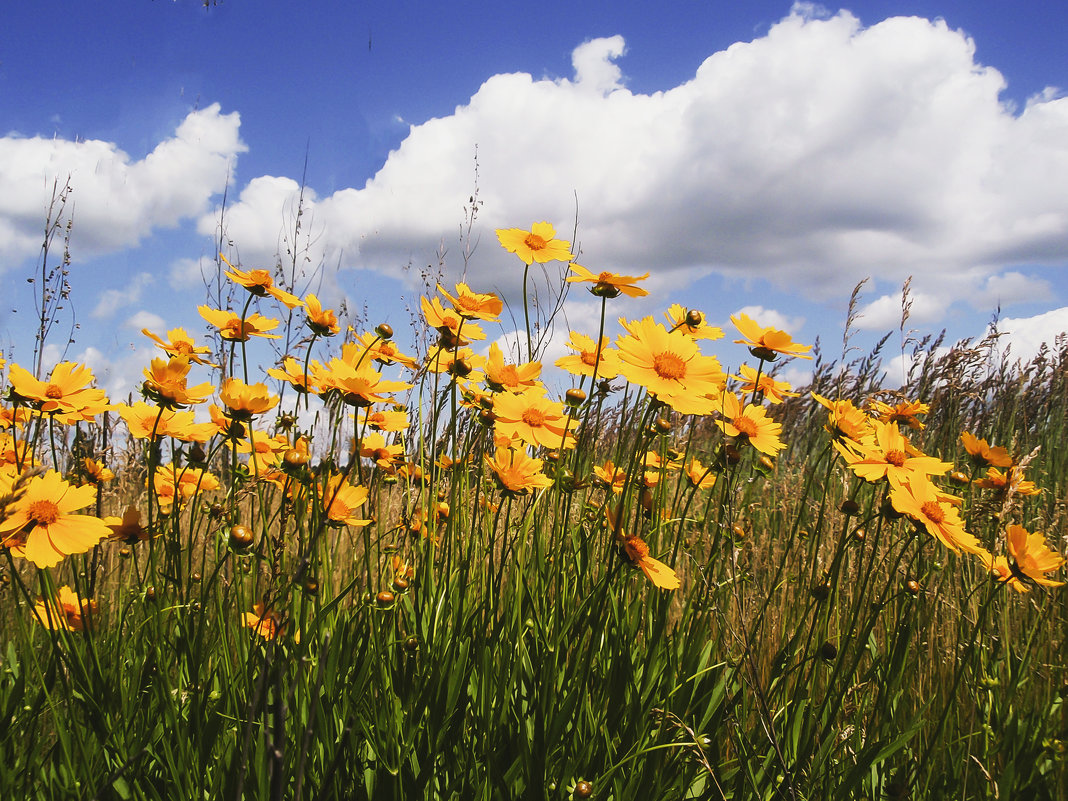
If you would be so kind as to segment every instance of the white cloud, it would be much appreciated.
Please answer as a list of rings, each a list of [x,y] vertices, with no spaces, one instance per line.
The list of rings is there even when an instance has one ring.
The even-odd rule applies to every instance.
[[[178,126],[173,137],[159,143],[145,158],[134,161],[114,143],[98,140],[76,140],[8,135],[0,139],[0,184],[6,188],[0,198],[0,261],[10,266],[36,254],[55,183],[62,188],[69,175],[72,191],[65,212],[74,216],[72,243],[80,255],[100,254],[135,245],[156,227],[173,227],[183,219],[198,216],[208,209],[211,197],[224,189],[234,157],[247,148],[238,138],[239,114],[221,114],[217,103],[189,114]]]
[[[745,314],[763,327],[770,327],[787,332],[793,336],[804,326],[805,321],[803,317],[792,317],[773,309],[768,309],[758,305],[752,305],[739,308],[732,316]]]
[[[1010,271],[1003,274],[990,275],[984,285],[978,286],[968,297],[969,302],[979,311],[992,311],[995,307],[1008,305],[1019,302],[1031,302],[1048,299],[1054,296],[1053,288],[1048,280],[1025,275],[1016,271]]]
[[[154,282],[153,276],[149,273],[141,272],[130,278],[123,289],[109,289],[100,293],[97,304],[89,315],[94,319],[107,319],[113,316],[118,309],[137,303],[140,300],[143,290]]]
[[[162,333],[166,328],[166,323],[163,318],[158,315],[144,310],[140,310],[125,320],[124,327],[140,331],[144,329]]]
[[[183,258],[173,260],[168,269],[168,282],[172,289],[180,290],[194,288],[203,286],[206,264],[204,259]],[[207,261],[213,273],[215,269],[215,261]]]
[[[473,155],[478,153],[481,243],[467,269],[471,283],[515,292],[521,273],[512,257],[498,249],[491,230],[548,219],[567,237],[578,206],[579,234],[586,266],[639,274],[647,269],[674,277],[672,292],[704,272],[769,278],[813,297],[838,296],[867,274],[898,286],[909,273],[924,277],[913,286],[935,295],[928,278],[974,283],[1011,266],[1068,261],[1068,99],[1051,92],[1036,97],[1017,115],[998,99],[1005,81],[996,70],[976,63],[973,41],[940,21],[896,17],[865,28],[848,11],[824,18],[807,7],[798,7],[760,38],[714,53],[687,83],[648,95],[627,91],[615,61],[625,50],[621,36],[588,41],[574,50],[575,79],[535,79],[527,74],[495,74],[455,113],[417,125],[367,184],[319,198],[306,190],[306,216],[316,230],[315,259],[398,275],[403,264],[430,262],[443,242],[455,250],[457,228],[474,185]],[[243,252],[267,260],[280,251],[279,224],[291,214],[298,184],[287,178],[266,176],[252,180],[227,212],[227,233]],[[201,219],[201,231],[214,230],[216,219]]]
[[[856,329],[882,332],[900,329],[902,314],[902,297],[899,293],[884,295],[862,307],[855,323]],[[947,303],[934,296],[915,291],[910,291],[909,298],[911,305],[908,318],[905,324],[907,331],[917,326],[923,328],[944,318]]]
[[[1029,361],[1036,355],[1044,344],[1053,347],[1058,337],[1068,336],[1068,307],[1062,307],[1028,318],[1003,318],[998,323],[998,330],[1003,334],[998,340],[998,350],[1014,361]]]

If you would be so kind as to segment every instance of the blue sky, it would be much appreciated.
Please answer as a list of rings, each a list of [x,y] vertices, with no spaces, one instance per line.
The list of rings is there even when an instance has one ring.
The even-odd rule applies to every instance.
[[[271,267],[284,250],[302,174],[306,185],[299,249],[310,274],[301,285],[403,329],[422,289],[417,268],[443,260],[446,281],[458,281],[464,268],[464,206],[477,184],[481,204],[470,242],[468,282],[517,301],[521,268],[497,246],[492,229],[549,220],[569,237],[578,203],[580,262],[595,271],[650,272],[651,297],[614,306],[615,315],[658,315],[674,301],[701,308],[719,325],[742,308],[836,354],[850,290],[864,276],[862,338],[897,329],[903,280],[912,275],[914,329],[979,337],[998,306],[1016,352],[1024,355],[1068,325],[1068,98],[1068,64],[1062,42],[1068,10],[997,2],[858,2],[844,7],[762,2],[540,4],[522,13],[503,3],[305,3],[228,0],[206,10],[197,0],[123,0],[105,5],[42,0],[6,10],[0,52],[0,348],[28,360],[31,296],[25,280],[35,266],[52,181],[70,176],[75,198],[70,282],[79,326],[66,357],[87,360],[111,392],[132,388],[151,348],[139,329],[204,328],[194,308],[206,300],[200,271],[210,267],[225,187],[227,254],[247,267]],[[566,310],[571,328],[592,332],[596,307],[588,296],[572,291]],[[725,364],[744,358],[722,347]]]

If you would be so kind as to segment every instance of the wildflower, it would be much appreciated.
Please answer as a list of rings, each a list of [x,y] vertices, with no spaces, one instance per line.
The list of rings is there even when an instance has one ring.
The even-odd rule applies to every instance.
[[[251,471],[262,478],[264,473],[279,465],[283,457],[291,448],[289,441],[285,433],[279,433],[273,436],[269,436],[264,432],[253,432],[250,428],[248,438],[239,440],[234,447],[238,453],[246,453],[250,455],[249,464]]]
[[[595,483],[599,484],[605,487],[610,487],[614,493],[618,493],[622,492],[625,484],[627,475],[626,470],[620,467],[616,467],[611,460],[606,460],[603,465],[594,465],[593,470]]]
[[[686,466],[684,472],[686,479],[693,488],[698,489],[711,489],[715,484],[717,477],[710,467],[706,467],[694,456]]]
[[[680,585],[676,572],[665,564],[654,558],[650,557],[648,545],[640,538],[636,536],[625,536],[623,540],[624,551],[631,562],[638,566],[650,581],[658,588],[669,590],[677,589]]]
[[[16,408],[0,405],[0,431],[10,430],[15,429],[22,430],[25,424],[33,418],[27,409],[21,408]]]
[[[172,463],[160,467],[155,471],[153,486],[158,504],[163,509],[171,508],[176,504],[180,506],[195,498],[199,493],[219,490],[221,486],[219,480],[210,472],[191,466],[182,467]]]
[[[728,436],[736,438],[740,441],[747,442],[760,452],[773,457],[786,446],[780,439],[781,425],[767,417],[767,410],[762,406],[751,404],[743,406],[742,402],[735,394],[727,392],[722,395],[722,418],[716,421],[717,426]]]
[[[252,629],[254,633],[265,639],[274,639],[284,633],[286,627],[281,614],[273,610],[268,610],[263,601],[257,601],[253,607],[253,612],[243,613],[243,623],[244,627]],[[299,632],[295,638],[299,642]]]
[[[205,442],[215,433],[214,426],[208,423],[197,424],[193,411],[182,411],[150,405],[141,400],[131,405],[123,404],[118,405],[117,410],[126,422],[129,433],[136,439],[160,439],[168,437],[189,442]]]
[[[609,379],[618,376],[618,352],[608,347],[608,338],[602,338],[597,346],[591,337],[572,331],[566,346],[576,352],[556,360],[555,365],[575,375],[593,377],[595,368],[598,378]]]
[[[543,460],[528,456],[523,449],[498,448],[493,458],[487,454],[485,458],[487,466],[491,469],[498,484],[502,491],[514,495],[524,495],[533,490],[546,489],[552,485],[552,480],[542,472]]]
[[[906,425],[912,429],[922,430],[925,426],[916,416],[928,413],[930,408],[928,404],[915,401],[902,401],[895,404],[889,404],[878,400],[871,402],[871,409],[879,420],[885,422],[893,422]]]
[[[574,438],[568,430],[573,422],[564,411],[563,404],[551,401],[538,389],[518,393],[501,393],[494,402],[495,426],[497,431],[510,438],[515,437],[530,445],[552,448],[570,448],[574,446]]]
[[[154,341],[170,358],[183,356],[196,363],[211,367],[218,367],[202,358],[203,354],[210,353],[210,346],[197,346],[194,339],[182,327],[168,330],[168,339],[164,340],[146,328],[142,328],[142,333]]]
[[[356,517],[356,511],[366,503],[369,493],[368,488],[361,486],[354,486],[344,482],[344,476],[336,475],[328,480],[325,487],[320,491],[320,497],[324,505],[328,521],[336,525],[345,525],[357,527],[362,527],[370,524],[372,520]]]
[[[530,231],[515,228],[509,229],[497,229],[496,233],[501,245],[509,252],[514,253],[528,266],[535,262],[544,263],[556,260],[568,262],[571,260],[571,242],[555,239],[555,229],[549,222],[538,222],[533,224]]]
[[[890,422],[875,421],[872,425],[875,439],[861,443],[843,444],[837,441],[833,444],[855,474],[870,482],[886,479],[893,485],[900,485],[908,481],[946,473],[953,465],[932,457],[911,454],[912,449],[898,427]]]
[[[1016,568],[1026,577],[1037,584],[1050,587],[1059,586],[1065,583],[1047,578],[1045,574],[1058,570],[1065,564],[1066,559],[1046,546],[1044,535],[1038,532],[1030,533],[1020,525],[1010,525],[1007,530],[1007,547],[1015,562]]]
[[[470,348],[451,348],[439,346],[430,351],[427,356],[425,366],[430,373],[448,373],[459,379],[469,382],[478,382],[483,380],[483,375],[478,370],[484,366],[485,358],[476,355]]]
[[[375,431],[392,432],[401,431],[409,428],[409,422],[407,412],[403,410],[373,410],[365,407],[358,412],[358,422],[362,425],[366,425]]]
[[[94,379],[93,373],[88,367],[71,362],[63,362],[55,365],[47,381],[40,381],[19,365],[11,364],[9,371],[9,379],[12,389],[16,395],[44,413],[53,414],[77,414],[90,408],[94,414],[106,411],[108,403],[104,391],[90,387]]]
[[[35,603],[34,612],[35,619],[50,630],[63,630],[79,632],[83,630],[85,619],[96,613],[98,608],[96,601],[81,599],[69,586],[63,585],[57,594],[48,600],[41,598]]]
[[[421,307],[424,318],[428,326],[442,333],[444,338],[450,338],[450,341],[442,343],[451,347],[468,344],[472,341],[483,340],[486,336],[482,328],[477,324],[466,320],[460,313],[453,309],[446,309],[439,299],[421,297]]]
[[[724,333],[721,328],[708,325],[702,313],[695,309],[687,309],[679,304],[672,304],[664,314],[668,321],[670,330],[678,330],[695,339],[701,339],[716,340],[724,337]]]
[[[790,335],[783,331],[768,327],[761,326],[744,313],[731,316],[731,321],[742,335],[744,339],[734,340],[735,343],[748,346],[754,357],[766,361],[774,361],[779,354],[806,359],[813,358],[806,354],[812,347],[794,343]]]
[[[1013,459],[1006,449],[1000,446],[993,447],[989,445],[985,439],[980,439],[967,432],[962,432],[961,439],[966,451],[976,464],[997,467],[1008,467],[1012,465]]]
[[[419,366],[414,358],[401,352],[393,341],[384,339],[368,331],[358,335],[354,342],[343,344],[341,359],[355,366],[367,357],[383,365],[398,363],[410,370],[416,370]]]
[[[758,391],[764,399],[773,404],[778,404],[790,397],[798,397],[799,393],[789,391],[791,387],[790,383],[776,381],[772,376],[754,369],[748,365],[744,364],[740,367],[741,376],[735,375],[731,377],[744,382],[738,391],[742,394]]]
[[[126,508],[121,518],[114,516],[107,516],[102,519],[110,530],[109,539],[131,544],[149,539],[150,534],[141,524],[140,512],[136,507],[131,505]]]
[[[942,499],[933,483],[926,479],[915,478],[908,482],[897,486],[891,484],[890,497],[893,509],[909,516],[952,551],[957,552],[961,550],[980,555],[984,550],[975,537],[966,531],[956,508]]]
[[[233,267],[227,259],[220,254],[220,258],[230,269],[224,274],[236,283],[247,289],[251,294],[259,297],[270,296],[277,300],[290,309],[303,305],[302,301],[294,295],[275,286],[273,279],[268,271],[260,269],[246,271]]]
[[[203,318],[218,329],[222,339],[229,341],[246,341],[251,337],[256,336],[266,338],[281,338],[281,335],[269,333],[280,324],[277,319],[269,319],[257,313],[252,314],[244,318],[231,311],[225,310],[216,310],[202,304],[197,309]]]
[[[704,395],[718,395],[722,391],[726,378],[716,357],[702,356],[694,340],[679,331],[671,332],[648,316],[639,322],[623,323],[627,333],[620,336],[616,343],[619,353],[619,373],[630,382],[644,387],[652,394],[682,413],[691,413],[690,404]]]
[[[100,485],[112,481],[115,477],[114,473],[109,469],[98,462],[94,459],[86,457],[82,461],[82,468],[88,482],[95,485]]]
[[[357,406],[368,406],[374,403],[389,402],[390,398],[386,394],[410,389],[412,385],[404,382],[387,380],[379,373],[368,366],[361,366],[358,370],[341,359],[334,358],[318,377],[324,391],[336,390],[346,404]]]
[[[987,489],[993,489],[1003,493],[1010,492],[1014,494],[1027,496],[1039,494],[1041,490],[1032,482],[1023,478],[1023,469],[1018,466],[1013,466],[1007,472],[1003,472],[994,467],[989,467],[985,478],[974,481],[975,486]]]
[[[94,503],[97,490],[91,485],[75,487],[64,480],[57,471],[50,470],[43,475],[35,476],[29,480],[21,497],[8,507],[7,517],[0,522],[0,545],[9,548],[14,555],[28,559],[39,567],[56,566],[66,555],[84,553],[110,534],[110,529],[97,517],[71,513]]]
[[[995,574],[997,580],[1009,586],[1017,592],[1026,593],[1030,591],[1029,587],[1017,577],[1012,566],[1004,555],[995,556],[985,551],[978,554],[978,556],[986,568],[988,572]]]
[[[619,275],[605,271],[595,274],[586,268],[576,263],[570,263],[568,266],[575,275],[567,276],[567,283],[580,282],[585,282],[594,284],[590,289],[591,293],[600,297],[613,298],[623,293],[629,297],[641,297],[649,294],[647,290],[634,286],[635,282],[648,278],[648,272],[641,276],[631,276]]]
[[[497,320],[503,308],[503,304],[500,298],[492,293],[479,293],[472,291],[466,283],[457,283],[455,287],[456,296],[451,295],[438,283],[438,289],[453,305],[458,313],[466,319],[478,319],[493,322]]]
[[[340,330],[338,319],[335,312],[329,309],[324,310],[316,295],[310,293],[305,297],[304,304],[307,317],[307,323],[314,333],[321,336],[332,336],[337,334]]]
[[[828,419],[825,429],[837,440],[851,440],[855,442],[861,442],[871,438],[872,434],[871,421],[864,412],[848,400],[838,400],[832,401],[813,392],[812,398],[829,410]]]
[[[281,368],[270,368],[266,370],[268,376],[287,383],[299,393],[316,393],[318,389],[317,385],[309,373],[313,374],[322,367],[316,361],[307,374],[303,364],[290,356],[284,356]]]
[[[228,411],[228,416],[234,419],[245,421],[251,420],[254,415],[262,414],[274,408],[279,402],[278,396],[270,394],[265,384],[259,383],[249,385],[237,378],[229,378],[224,381],[219,394],[220,399]]]
[[[518,392],[538,386],[538,380],[542,367],[541,363],[536,361],[520,364],[505,364],[502,349],[495,343],[491,343],[485,365],[485,381],[488,388],[494,392],[507,391]]]
[[[398,442],[388,446],[382,433],[373,432],[366,435],[358,441],[359,453],[361,457],[371,459],[380,469],[392,471],[397,463],[402,460],[404,452],[404,446]]]
[[[144,369],[146,380],[143,386],[143,392],[147,397],[165,408],[176,408],[201,403],[212,393],[212,386],[206,382],[194,387],[187,387],[187,375],[190,369],[190,363],[187,357],[172,357],[169,361],[157,358],[153,359],[149,368]]]

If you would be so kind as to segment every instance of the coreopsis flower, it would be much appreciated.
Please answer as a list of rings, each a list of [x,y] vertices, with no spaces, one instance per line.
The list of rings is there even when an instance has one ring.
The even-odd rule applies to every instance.
[[[329,308],[324,310],[316,295],[309,293],[304,300],[304,305],[307,317],[307,323],[314,333],[323,336],[333,336],[340,332],[339,322],[335,312]]]
[[[540,389],[535,389],[519,393],[503,393],[497,396],[494,402],[495,427],[497,431],[510,438],[518,438],[526,444],[554,449],[574,447],[574,438],[568,429],[574,424],[574,420],[568,416],[562,404],[549,400]]]
[[[447,292],[439,283],[437,288],[441,294],[451,302],[457,312],[466,319],[478,319],[490,322],[497,321],[503,308],[503,304],[500,298],[492,293],[479,293],[472,291],[466,283],[457,283],[455,287],[456,296]]]
[[[279,325],[279,320],[267,318],[257,313],[253,313],[244,318],[232,311],[213,309],[202,304],[198,309],[201,316],[210,324],[217,328],[222,339],[229,341],[245,341],[254,336],[265,338],[281,338],[281,335],[268,333]]]
[[[215,427],[208,423],[196,423],[194,412],[164,408],[138,401],[131,405],[121,404],[116,408],[126,423],[129,433],[136,439],[154,439],[172,438],[188,442],[206,442],[215,432]]]
[[[984,550],[974,536],[967,532],[956,508],[942,499],[933,483],[927,479],[916,479],[897,486],[891,485],[890,492],[891,504],[896,511],[908,516],[951,550],[957,552],[962,550],[975,554],[981,554]]]
[[[998,446],[990,446],[985,439],[980,439],[967,432],[962,432],[961,439],[966,451],[976,464],[997,467],[1008,467],[1012,465],[1013,461],[1012,457],[1004,447]]]
[[[861,442],[871,439],[873,435],[870,418],[849,400],[838,400],[832,401],[813,392],[812,398],[829,410],[828,419],[825,429],[837,440],[850,440],[854,442]]]
[[[790,397],[798,397],[799,393],[789,391],[791,387],[790,383],[776,381],[772,376],[754,369],[744,363],[740,368],[741,375],[732,375],[731,377],[743,382],[739,390],[742,395],[755,391],[759,392],[765,400],[773,404],[778,404]]]
[[[158,358],[153,359],[149,368],[144,369],[145,380],[142,390],[147,397],[161,406],[172,409],[202,403],[212,394],[213,386],[207,382],[188,388],[187,377],[191,366],[187,357],[181,356],[166,360]]]
[[[372,460],[376,466],[383,470],[390,471],[403,459],[404,449],[402,443],[387,444],[383,435],[377,432],[372,432],[367,434],[358,441],[359,456]]]
[[[261,477],[275,467],[279,465],[283,457],[291,448],[288,438],[283,432],[270,436],[263,432],[249,430],[248,437],[235,443],[235,450],[239,453],[249,453],[249,466],[252,473]]]
[[[523,449],[498,448],[493,458],[486,454],[485,460],[502,491],[515,495],[524,495],[533,490],[546,489],[552,485],[552,479],[542,472],[543,461],[529,456]]]
[[[418,369],[418,363],[412,356],[402,353],[394,341],[381,338],[370,332],[363,332],[357,336],[354,342],[343,344],[341,359],[354,366],[369,359],[384,365],[389,365],[397,363],[413,371]],[[469,326],[465,326],[466,333]]]
[[[265,639],[271,640],[284,634],[286,627],[281,614],[276,611],[267,609],[263,601],[257,601],[253,607],[253,612],[243,613],[242,619],[244,627],[250,629],[259,636]],[[299,634],[295,637],[299,642]]]
[[[375,410],[368,408],[360,409],[357,415],[357,420],[360,425],[366,425],[375,431],[394,432],[406,430],[409,426],[409,420],[407,412],[403,410]]]
[[[219,393],[220,400],[226,408],[228,416],[236,420],[246,421],[251,420],[253,416],[262,414],[274,408],[279,402],[278,396],[271,394],[265,384],[259,383],[249,385],[237,378],[229,378],[224,381]]]
[[[649,277],[648,272],[641,276],[633,276],[619,275],[606,271],[595,274],[581,265],[572,262],[568,266],[574,274],[566,278],[567,283],[584,282],[594,284],[588,290],[597,297],[614,298],[621,294],[631,297],[641,297],[649,294],[647,290],[638,287],[634,284]]]
[[[114,516],[107,516],[102,519],[110,530],[109,539],[131,544],[149,539],[150,535],[149,531],[142,526],[140,513],[137,507],[131,505],[126,508],[121,518]]]
[[[529,231],[517,228],[507,229],[497,229],[496,233],[500,243],[508,252],[515,253],[525,264],[530,265],[534,262],[545,263],[552,261],[563,261],[567,262],[571,260],[571,242],[555,239],[555,228],[549,222],[535,222]]]
[[[427,355],[424,368],[431,373],[448,373],[460,381],[471,383],[481,382],[485,376],[480,372],[485,363],[484,357],[478,356],[469,347],[454,348],[439,346],[432,349]]]
[[[217,491],[221,486],[219,480],[210,472],[191,466],[182,467],[173,463],[160,466],[155,472],[153,486],[157,501],[162,510],[176,505],[181,506],[204,492]]]
[[[936,458],[914,453],[908,442],[896,424],[890,422],[872,421],[873,438],[860,443],[834,441],[835,447],[855,474],[872,483],[885,479],[895,486],[915,480],[923,480],[932,475],[942,475],[952,468],[952,464],[940,461]]]
[[[989,573],[995,574],[996,580],[1007,585],[1019,593],[1028,593],[1031,589],[1015,575],[1013,567],[1004,555],[995,556],[986,551],[976,554]]]
[[[410,389],[412,385],[405,382],[388,380],[368,365],[363,365],[358,369],[338,358],[334,358],[327,367],[316,377],[324,391],[336,390],[344,403],[354,406],[369,406],[375,403],[385,403],[391,400],[386,393],[393,393]]]
[[[63,585],[53,598],[39,598],[35,604],[34,615],[36,620],[50,630],[63,630],[79,632],[83,630],[86,620],[97,612],[98,607],[96,601],[80,598],[69,586]]]
[[[424,295],[421,299],[421,309],[428,327],[433,328],[452,340],[444,344],[451,346],[466,345],[473,341],[482,340],[486,338],[484,331],[478,324],[465,319],[460,313],[453,309],[446,309],[438,298],[426,298]]]
[[[92,371],[86,366],[70,362],[63,362],[56,365],[46,381],[39,380],[19,365],[11,364],[9,371],[9,380],[12,390],[17,396],[44,413],[59,415],[73,414],[80,415],[83,411],[90,410],[93,416],[108,409],[108,402],[104,391],[90,386],[94,379]]]
[[[671,330],[679,330],[695,339],[719,340],[725,336],[722,329],[716,326],[708,325],[702,313],[695,309],[687,309],[680,304],[672,304],[664,314]]]
[[[606,460],[603,465],[593,465],[594,482],[606,488],[610,487],[614,493],[618,493],[622,492],[626,481],[627,474],[625,469],[621,467],[617,467],[611,460]]]
[[[722,418],[716,420],[717,426],[728,436],[733,437],[740,442],[747,442],[760,452],[773,457],[781,450],[786,447],[780,438],[782,428],[780,424],[768,418],[766,408],[760,405],[744,404],[734,393],[726,392],[721,395],[721,409]]]
[[[270,296],[282,303],[289,309],[293,309],[304,304],[298,297],[275,286],[271,275],[267,270],[257,269],[246,271],[233,267],[225,257],[220,254],[220,258],[230,269],[224,273],[230,279],[246,289],[253,295],[259,297]]]
[[[290,356],[284,356],[281,368],[270,368],[266,370],[268,376],[287,383],[299,393],[318,393],[318,386],[312,376],[323,367],[315,361],[306,374],[304,364]]]
[[[328,480],[325,487],[321,488],[320,495],[328,521],[336,525],[346,525],[356,527],[362,527],[371,523],[370,519],[358,517],[355,511],[366,504],[369,493],[367,487],[351,485],[345,482],[344,476],[336,475]]]
[[[1030,533],[1020,525],[1010,525],[1007,530],[1007,548],[1015,563],[1015,567],[1024,576],[1037,584],[1050,587],[1062,585],[1064,582],[1047,578],[1046,574],[1060,569],[1065,563],[1065,559],[1046,545],[1044,535],[1038,532]]]
[[[1013,466],[1008,471],[1003,472],[994,467],[989,467],[985,478],[979,479],[974,482],[974,486],[986,489],[992,489],[1002,493],[1009,493],[1026,496],[1039,494],[1041,490],[1031,481],[1024,479],[1023,469],[1018,466]]]
[[[684,474],[690,486],[696,489],[709,489],[713,487],[717,479],[717,475],[710,468],[703,465],[701,461],[694,457],[685,465]]]
[[[32,415],[27,409],[19,407],[11,407],[0,404],[0,431],[8,431],[16,429],[22,430],[26,424],[32,419]]]
[[[639,321],[631,322],[622,321],[627,332],[617,339],[619,374],[630,382],[644,387],[652,394],[682,413],[693,413],[692,404],[706,396],[718,396],[725,384],[726,377],[715,357],[702,355],[695,341],[680,331],[669,331],[650,316]],[[707,404],[707,411],[711,411],[711,402]]]
[[[766,361],[774,361],[779,354],[806,359],[813,358],[806,353],[811,350],[811,346],[806,346],[793,342],[791,336],[785,332],[771,327],[763,327],[747,315],[743,313],[731,316],[731,320],[744,339],[733,340],[736,343],[748,346],[754,357]]]
[[[928,413],[930,409],[929,404],[913,401],[906,401],[890,404],[874,399],[869,406],[879,421],[897,423],[905,425],[912,429],[922,430],[925,425],[918,419],[917,415]]]
[[[29,560],[39,567],[50,567],[59,563],[65,556],[86,552],[109,534],[110,530],[104,522],[97,517],[72,513],[91,505],[96,499],[96,488],[90,484],[76,487],[67,482],[53,469],[44,474],[32,477],[26,484],[21,496],[7,507],[7,515],[0,523],[0,546],[9,548],[12,554]]]
[[[655,586],[661,589],[674,590],[680,586],[680,582],[675,571],[670,567],[649,555],[649,547],[641,538],[632,535],[624,537],[622,543],[626,554],[629,560],[638,567]]]
[[[541,363],[536,361],[519,364],[505,363],[502,349],[495,343],[491,343],[484,367],[486,386],[493,392],[507,391],[512,392],[518,392],[539,386],[539,378],[542,367]]]
[[[197,346],[194,339],[182,327],[168,330],[168,339],[164,340],[146,328],[142,328],[142,333],[154,341],[170,357],[185,356],[192,362],[211,367],[218,366],[202,358],[202,354],[208,354],[212,350],[207,346]]]
[[[100,485],[114,480],[115,476],[114,472],[103,465],[94,459],[87,457],[82,459],[81,468],[89,484]]]
[[[618,374],[618,353],[610,348],[608,338],[601,338],[599,345],[595,345],[591,337],[572,331],[566,346],[576,352],[556,360],[555,365],[575,375],[593,377],[595,369],[598,377],[606,379],[615,378]]]

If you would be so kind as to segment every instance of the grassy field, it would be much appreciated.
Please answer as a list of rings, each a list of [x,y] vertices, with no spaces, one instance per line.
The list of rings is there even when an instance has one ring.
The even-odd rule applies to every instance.
[[[1068,610],[1059,586],[1068,521],[1068,343],[1062,338],[1026,365],[996,358],[997,337],[953,345],[907,337],[907,287],[900,346],[912,366],[903,386],[890,392],[881,380],[882,347],[858,357],[845,336],[837,359],[741,315],[726,334],[691,308],[652,309],[610,342],[603,336],[617,296],[642,297],[641,279],[568,266],[571,248],[545,223],[497,233],[531,284],[548,276],[555,298],[509,311],[522,325],[518,353],[483,346],[500,334],[501,300],[463,285],[429,288],[418,312],[424,329],[412,356],[398,348],[389,325],[349,329],[281,270],[243,270],[221,257],[218,302],[201,308],[209,334],[149,332],[161,351],[126,404],[104,396],[87,367],[67,362],[44,370],[39,358],[63,278],[41,267],[41,326],[33,358],[4,364],[0,443],[0,599],[0,787],[8,798],[187,799],[566,799],[1061,799],[1068,793],[1065,639]],[[565,290],[589,290],[601,302],[600,330],[569,331],[569,357],[541,364]],[[790,388],[775,370],[802,358],[813,368],[811,386]],[[713,354],[718,346],[750,357],[731,373]]]

